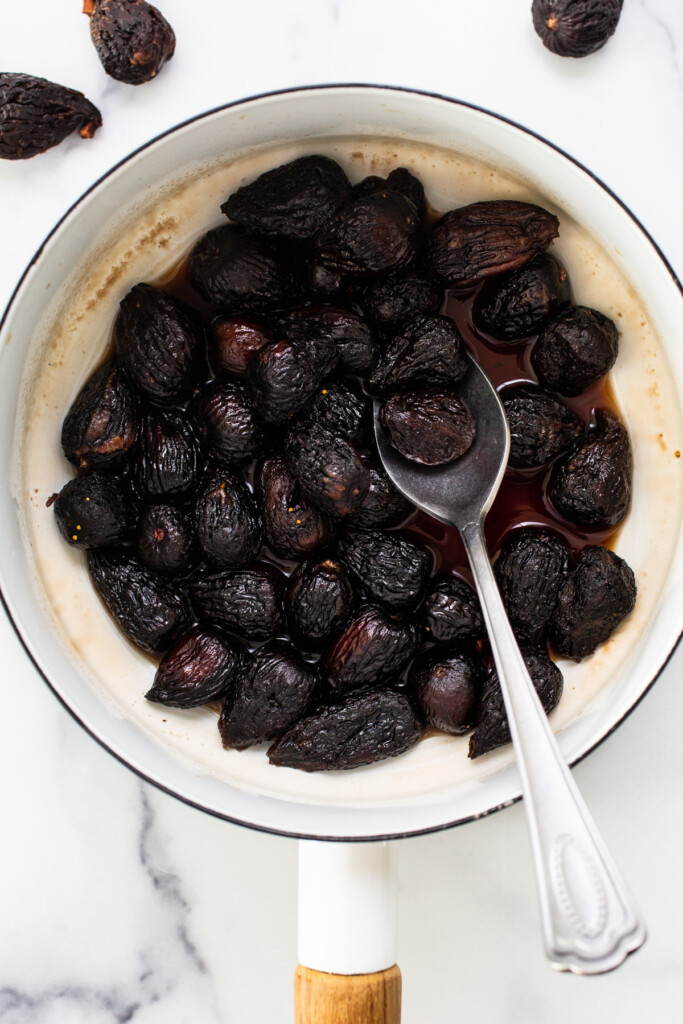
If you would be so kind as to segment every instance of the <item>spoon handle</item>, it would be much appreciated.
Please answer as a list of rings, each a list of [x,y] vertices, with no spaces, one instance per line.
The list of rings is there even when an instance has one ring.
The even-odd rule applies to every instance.
[[[468,524],[461,531],[479,596],[498,673],[520,773],[535,860],[546,953],[554,968],[581,974],[595,974],[613,969],[644,942],[647,933],[637,908],[592,819],[567,766],[533,686],[509,622],[493,572],[483,536],[482,522]]]

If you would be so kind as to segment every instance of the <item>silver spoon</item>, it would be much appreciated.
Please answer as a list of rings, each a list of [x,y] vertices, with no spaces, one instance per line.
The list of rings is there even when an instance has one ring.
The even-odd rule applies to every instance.
[[[416,506],[438,520],[459,530],[469,559],[501,685],[522,784],[536,868],[546,955],[556,969],[592,975],[613,969],[644,942],[647,933],[638,910],[591,817],[568,768],[535,691],[508,620],[494,576],[483,535],[483,523],[501,483],[509,455],[510,435],[503,407],[491,382],[471,356],[471,365],[458,391],[475,417],[477,434],[468,453],[453,463],[440,467],[425,467],[404,458],[390,445],[379,420],[380,402],[374,401],[375,434],[380,458],[395,486]]]

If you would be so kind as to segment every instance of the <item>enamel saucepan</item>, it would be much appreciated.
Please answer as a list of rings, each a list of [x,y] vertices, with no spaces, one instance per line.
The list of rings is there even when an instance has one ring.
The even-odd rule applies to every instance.
[[[0,513],[5,541],[0,550],[0,584],[7,612],[36,667],[73,716],[108,750],[147,780],[199,809],[249,827],[308,840],[300,844],[300,966],[297,977],[299,1022],[323,1024],[333,1003],[338,1021],[398,1022],[401,978],[395,965],[394,911],[385,840],[438,830],[482,816],[520,798],[520,782],[509,747],[470,763],[464,738],[432,736],[403,757],[351,772],[312,775],[269,766],[263,750],[223,751],[211,711],[176,712],[144,701],[154,667],[117,632],[91,588],[82,555],[63,544],[45,500],[71,475],[59,445],[60,423],[68,405],[106,350],[119,301],[138,280],[159,281],[170,276],[198,236],[222,220],[218,207],[232,189],[269,167],[306,152],[324,152],[340,160],[354,179],[404,164],[424,179],[431,202],[437,210],[496,195],[539,201],[561,216],[561,235],[554,249],[566,263],[579,301],[616,317],[622,329],[621,352],[612,376],[612,393],[629,427],[634,453],[634,502],[614,547],[634,568],[640,589],[636,609],[608,644],[582,665],[564,664],[565,697],[551,720],[565,757],[573,764],[599,743],[633,708],[660,672],[683,632],[682,463],[683,437],[683,296],[673,272],[635,217],[588,171],[536,135],[486,111],[441,97],[380,87],[348,86],[307,89],[253,98],[198,116],[137,150],[87,191],[54,229],[24,274],[4,316],[0,336]]]

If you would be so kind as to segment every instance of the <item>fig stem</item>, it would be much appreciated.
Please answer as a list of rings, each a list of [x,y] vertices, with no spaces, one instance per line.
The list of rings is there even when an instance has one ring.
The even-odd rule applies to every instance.
[[[83,13],[89,16],[93,14],[95,6],[95,0],[83,0],[83,4],[82,13]]]

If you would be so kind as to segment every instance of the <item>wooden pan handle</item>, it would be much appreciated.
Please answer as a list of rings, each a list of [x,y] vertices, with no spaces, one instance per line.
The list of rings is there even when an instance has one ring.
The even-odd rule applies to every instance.
[[[385,970],[369,974],[344,975],[320,972],[300,965],[296,968],[294,986],[295,1024],[400,1024],[401,1008],[401,976],[399,968],[395,965]]]

